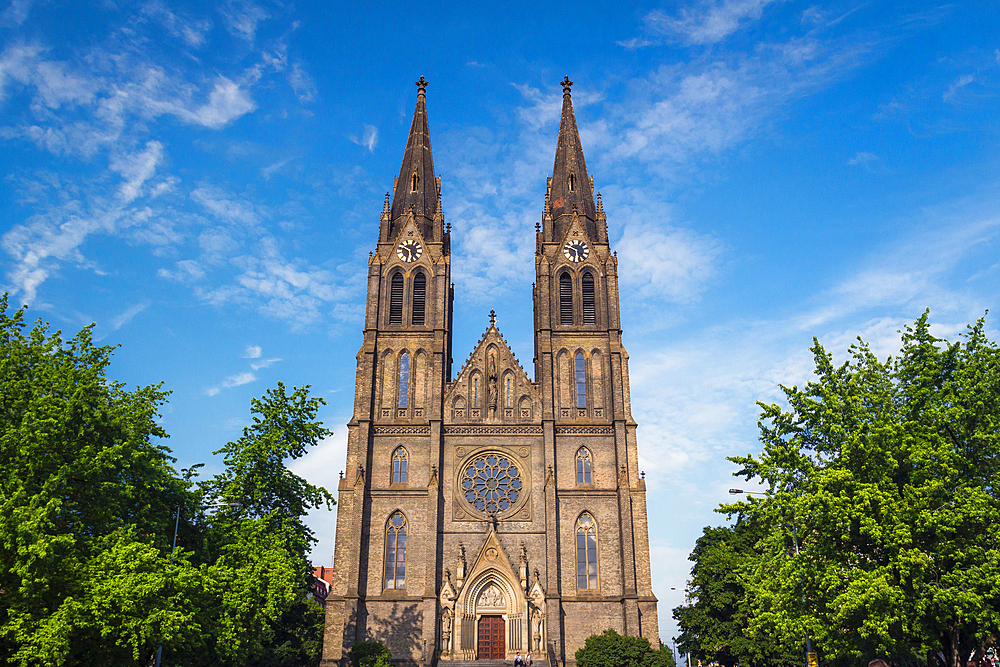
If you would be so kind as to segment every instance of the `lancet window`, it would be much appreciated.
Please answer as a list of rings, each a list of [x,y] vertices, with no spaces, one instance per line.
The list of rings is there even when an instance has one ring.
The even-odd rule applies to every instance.
[[[398,402],[398,407],[408,407],[410,376],[410,358],[408,352],[403,352],[400,357],[399,364]]]
[[[582,352],[577,352],[575,360],[575,373],[576,395],[576,404],[578,408],[583,408],[587,407],[587,393],[586,380],[585,359]]]
[[[598,590],[597,531],[596,523],[590,513],[583,513],[577,521],[577,561],[578,589],[587,590]]]
[[[392,463],[392,483],[406,483],[408,475],[408,456],[406,450],[402,447],[398,447],[393,454]]]
[[[582,448],[577,452],[576,463],[577,484],[588,484],[592,483],[592,458],[591,454],[587,448]]]
[[[401,589],[405,587],[406,546],[407,534],[407,523],[403,514],[398,511],[392,515],[387,523],[386,534],[385,567],[385,589]]]

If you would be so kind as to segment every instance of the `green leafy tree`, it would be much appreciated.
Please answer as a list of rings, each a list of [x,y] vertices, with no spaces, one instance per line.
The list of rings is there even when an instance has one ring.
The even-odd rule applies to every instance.
[[[9,664],[145,664],[161,634],[173,637],[180,643],[195,642],[196,630],[188,624],[194,604],[187,595],[194,581],[186,575],[168,592],[165,556],[172,507],[192,500],[189,484],[175,473],[167,448],[159,443],[166,435],[155,421],[167,395],[158,384],[130,390],[105,376],[114,348],[93,345],[91,326],[67,340],[40,321],[27,331],[23,308],[9,315],[6,294],[0,300],[0,661]]]
[[[788,407],[761,404],[761,455],[732,458],[741,466],[740,476],[759,479],[769,487],[768,497],[728,507],[772,528],[758,544],[760,556],[747,562],[742,571],[752,607],[751,636],[775,635],[787,643],[809,632],[827,657],[857,659],[880,655],[893,657],[900,664],[924,662],[929,652],[943,651],[952,667],[960,667],[971,650],[981,655],[1000,628],[1000,350],[984,336],[984,320],[969,328],[960,341],[950,344],[931,335],[927,312],[913,326],[904,328],[900,356],[880,361],[862,340],[851,348],[851,359],[838,367],[817,340],[813,347],[817,379],[803,388],[783,387]],[[800,542],[798,554],[790,541],[786,525],[795,525]]]
[[[377,641],[360,641],[354,643],[348,652],[348,657],[352,667],[388,667],[391,659],[391,654],[389,649],[384,645]]]
[[[290,395],[281,382],[277,386],[251,402],[252,424],[244,428],[241,437],[214,453],[224,455],[225,470],[203,486],[206,496],[222,503],[240,503],[237,509],[223,512],[213,523],[210,536],[213,547],[220,554],[215,564],[226,585],[223,596],[218,650],[234,665],[286,665],[319,664],[323,623],[322,609],[305,595],[312,575],[307,556],[316,539],[303,520],[309,509],[335,503],[329,491],[309,483],[288,469],[285,462],[299,458],[330,433],[316,418],[323,399],[309,396],[308,387],[295,388]]]
[[[168,394],[158,384],[129,390],[106,377],[114,348],[93,345],[91,326],[67,340],[40,321],[28,330],[23,309],[10,314],[6,296],[0,298],[0,663],[25,667],[149,665],[158,645],[163,645],[164,664],[283,667],[319,664],[323,610],[305,595],[311,572],[306,556],[315,539],[302,519],[309,509],[334,502],[328,493],[289,472],[284,462],[301,456],[328,433],[315,418],[322,401],[309,397],[307,387],[287,394],[281,384],[252,403],[254,420],[239,440],[223,447],[225,472],[195,487],[196,466],[177,474],[156,417]],[[206,516],[204,503],[219,501],[241,503]],[[178,512],[180,547],[171,554],[171,541]]]
[[[682,651],[692,653],[695,659],[706,662],[716,661],[724,665],[745,664],[788,664],[801,661],[801,655],[796,648],[783,646],[767,637],[751,638],[748,633],[751,623],[752,611],[740,572],[758,556],[756,546],[766,531],[748,516],[739,515],[732,526],[705,528],[688,559],[694,562],[688,589],[690,602],[674,609],[673,614],[681,631],[678,641]]]
[[[575,656],[578,667],[666,667],[667,656],[673,657],[668,651],[654,650],[647,638],[624,636],[609,628],[601,634],[588,637],[583,647],[577,650]]]

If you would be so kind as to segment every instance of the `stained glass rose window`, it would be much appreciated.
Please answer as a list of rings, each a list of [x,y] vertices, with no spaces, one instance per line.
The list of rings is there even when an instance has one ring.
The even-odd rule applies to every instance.
[[[477,510],[492,513],[502,512],[513,506],[521,495],[523,484],[520,472],[514,463],[505,456],[494,454],[486,454],[475,459],[467,466],[461,481],[461,486],[466,498]]]

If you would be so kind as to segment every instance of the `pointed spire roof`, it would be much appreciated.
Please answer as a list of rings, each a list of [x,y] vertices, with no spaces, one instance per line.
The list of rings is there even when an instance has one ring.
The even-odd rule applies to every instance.
[[[549,205],[553,219],[558,219],[561,215],[574,213],[574,209],[582,216],[592,220],[596,219],[596,210],[592,188],[585,161],[574,113],[571,96],[572,83],[567,75],[561,83],[563,87],[563,103],[549,199]]]
[[[439,193],[433,165],[425,98],[425,91],[428,83],[422,75],[417,83],[418,93],[415,110],[399,175],[396,181],[391,207],[390,217],[392,221],[390,236],[400,227],[398,219],[412,209],[417,220],[424,224],[424,218],[428,221],[432,220],[437,209]]]

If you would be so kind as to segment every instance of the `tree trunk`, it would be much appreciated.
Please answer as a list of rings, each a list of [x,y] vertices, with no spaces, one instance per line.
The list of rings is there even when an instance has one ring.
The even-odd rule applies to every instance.
[[[950,667],[964,667],[961,661],[961,653],[959,645],[959,626],[957,620],[953,619],[948,622],[948,635],[950,644],[949,659]]]

